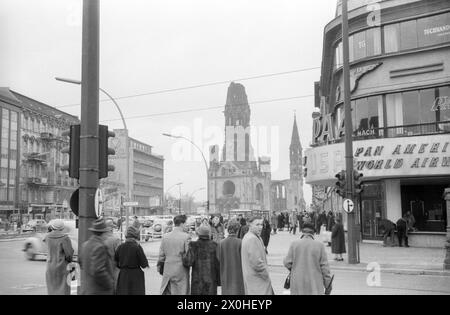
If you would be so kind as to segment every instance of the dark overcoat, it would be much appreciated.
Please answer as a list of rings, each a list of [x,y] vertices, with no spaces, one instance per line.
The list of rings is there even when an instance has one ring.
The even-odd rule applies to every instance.
[[[140,244],[134,239],[128,238],[125,242],[118,247],[115,254],[115,261],[117,266],[120,270],[117,282],[117,295],[145,295],[145,280],[144,273],[141,268],[147,268],[149,265],[144,252]]]
[[[83,244],[80,256],[80,265],[83,270],[84,268],[85,280],[85,288],[82,294],[87,295],[114,295],[114,276],[113,267],[108,253],[108,249],[104,242],[103,236],[93,235],[90,239]]]
[[[336,223],[333,228],[332,230],[331,241],[332,253],[335,254],[341,254],[346,253],[345,240],[345,234],[343,225],[340,223]]]
[[[270,238],[271,230],[270,224],[268,220],[264,219],[263,223],[263,227],[261,233],[261,238],[265,247],[267,247],[269,243]]]
[[[191,242],[189,245],[189,249],[184,261],[185,265],[192,267],[191,282],[191,295],[217,295],[217,286],[220,285],[220,270],[219,261],[216,254],[218,244],[210,240],[208,236],[200,236],[198,241]]]
[[[66,234],[61,231],[51,231],[44,239],[47,244],[48,248],[47,262],[46,279],[47,290],[49,295],[70,295],[70,287],[67,278],[69,274],[67,267],[72,260],[74,252],[71,241],[67,234]]]
[[[241,252],[242,240],[238,238],[235,234],[230,234],[228,237],[220,242],[217,248],[217,255],[220,266],[220,278],[222,290],[222,295],[245,295],[242,267]]]

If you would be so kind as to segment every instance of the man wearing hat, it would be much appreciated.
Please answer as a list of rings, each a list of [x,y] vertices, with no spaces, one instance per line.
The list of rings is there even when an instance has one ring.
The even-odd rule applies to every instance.
[[[290,247],[287,255],[284,260],[284,265],[291,273],[290,283],[291,295],[325,295],[325,289],[330,290],[332,279],[330,275],[330,270],[326,251],[323,243],[314,239],[315,228],[313,224],[309,222],[303,225],[303,234],[301,239],[294,241]]]
[[[103,236],[106,233],[110,230],[103,219],[97,219],[89,229],[92,232],[92,236],[83,244],[80,256],[80,266],[84,271],[85,291],[81,294],[88,295],[114,295],[114,277],[113,268]]]

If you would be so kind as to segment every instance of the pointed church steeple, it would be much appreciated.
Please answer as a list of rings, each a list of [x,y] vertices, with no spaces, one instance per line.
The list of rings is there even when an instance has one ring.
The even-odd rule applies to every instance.
[[[302,167],[302,148],[299,135],[298,130],[296,119],[296,114],[294,114],[294,122],[291,140],[290,149],[290,178],[296,180],[303,180]]]

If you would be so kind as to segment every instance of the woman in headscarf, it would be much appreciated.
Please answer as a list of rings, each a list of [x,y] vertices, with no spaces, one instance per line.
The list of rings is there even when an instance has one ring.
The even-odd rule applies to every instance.
[[[126,237],[126,241],[118,247],[115,256],[116,265],[120,270],[117,282],[117,290],[116,288],[117,295],[145,295],[145,278],[144,273],[141,268],[145,268],[149,267],[148,261],[141,246],[138,242],[140,236],[137,227],[131,226],[127,230]]]
[[[49,295],[70,295],[70,288],[68,279],[69,275],[69,271],[67,269],[68,264],[72,262],[74,252],[71,241],[68,235],[64,230],[65,226],[64,221],[57,219],[58,220],[51,221],[49,230],[51,230],[46,236],[44,240],[47,244],[48,248],[47,262],[46,279],[47,290]]]

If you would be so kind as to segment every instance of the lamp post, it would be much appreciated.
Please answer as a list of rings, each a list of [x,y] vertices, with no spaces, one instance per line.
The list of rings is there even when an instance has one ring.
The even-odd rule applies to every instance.
[[[169,191],[176,186],[179,186],[183,184],[182,182],[175,184],[170,187],[166,192],[166,195],[168,195]]]
[[[125,142],[126,162],[127,166],[126,167],[127,189],[127,195],[128,201],[131,201],[131,197],[132,193],[131,194],[130,175],[130,148],[128,136],[128,130],[126,122],[122,112],[118,104],[112,96],[103,89],[99,87],[98,89],[106,95],[113,103],[119,112],[121,117],[125,132]],[[58,81],[74,84],[80,85],[83,83],[79,80],[69,79],[68,78],[54,77]],[[128,229],[129,223],[129,211],[131,207],[126,207],[126,229]]]
[[[197,193],[199,191],[205,190],[205,188],[203,187],[201,188],[200,188],[196,190],[190,195],[189,202],[190,206],[189,210],[191,210],[191,201],[195,193]]]
[[[194,142],[187,138],[182,136],[175,136],[170,134],[164,133],[161,135],[168,137],[176,139],[183,139],[189,142],[200,152],[204,162],[206,172],[206,176],[207,184],[206,182],[207,192],[207,208],[206,210],[208,215],[209,213],[209,170],[207,161],[203,153],[203,152]]]
[[[444,196],[445,201],[446,199],[447,219],[447,233],[446,250],[446,257],[444,263],[444,269],[446,270],[450,270],[450,187],[445,189]]]

